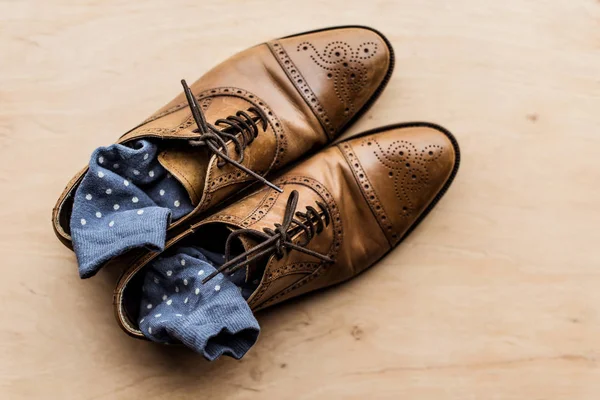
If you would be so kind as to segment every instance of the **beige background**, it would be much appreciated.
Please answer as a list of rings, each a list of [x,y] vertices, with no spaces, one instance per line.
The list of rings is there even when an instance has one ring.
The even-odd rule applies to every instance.
[[[0,239],[2,262],[0,281],[0,398],[147,399],[288,399],[528,399],[599,399],[600,391],[600,2],[593,0],[324,1],[239,1],[0,0],[0,184],[2,196]],[[404,244],[370,271],[343,286],[261,314],[263,332],[258,344],[240,363],[228,358],[211,364],[185,350],[130,339],[116,326],[112,313],[112,288],[119,271],[105,271],[88,281],[79,281],[74,256],[54,238],[50,223],[51,208],[67,181],[87,160],[94,147],[107,144],[180,92],[180,77],[191,81],[235,52],[268,39],[320,27],[353,23],[372,25],[387,35],[396,49],[397,68],[386,92],[349,134],[381,125],[407,120],[428,120],[444,124],[458,136],[464,159],[454,185],[434,211]]]

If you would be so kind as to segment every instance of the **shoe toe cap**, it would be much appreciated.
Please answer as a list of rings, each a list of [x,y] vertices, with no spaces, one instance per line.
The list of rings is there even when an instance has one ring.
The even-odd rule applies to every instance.
[[[458,166],[459,156],[458,146],[452,135],[443,128],[427,124],[416,124],[393,128],[347,141],[348,147],[341,146],[365,197],[386,236],[392,245],[396,244],[431,208],[446,190],[455,174]]]
[[[270,43],[271,49],[293,83],[313,110],[328,135],[333,138],[354,118],[368,107],[385,86],[393,68],[393,50],[385,37],[374,29],[363,27],[339,27],[284,38]]]

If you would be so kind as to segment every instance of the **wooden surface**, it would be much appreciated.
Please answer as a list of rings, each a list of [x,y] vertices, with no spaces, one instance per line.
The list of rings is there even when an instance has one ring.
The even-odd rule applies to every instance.
[[[600,399],[600,2],[592,0],[416,1],[239,1],[0,0],[0,181],[2,196],[0,240],[2,271],[0,282],[0,398],[5,399],[201,399],[486,399]],[[227,358],[211,364],[185,350],[130,339],[119,330],[112,315],[112,289],[119,271],[104,271],[86,282],[78,279],[74,256],[53,237],[50,221],[51,208],[67,181],[86,163],[93,148],[107,144],[179,93],[181,77],[192,80],[237,51],[269,39],[324,26],[354,23],[370,25],[386,33],[396,49],[397,67],[390,84],[377,103],[349,133],[399,121],[426,120],[441,123],[454,132],[462,147],[463,161],[457,179],[437,208],[403,245],[368,272],[347,284],[261,314],[262,335],[257,346],[240,362]]]

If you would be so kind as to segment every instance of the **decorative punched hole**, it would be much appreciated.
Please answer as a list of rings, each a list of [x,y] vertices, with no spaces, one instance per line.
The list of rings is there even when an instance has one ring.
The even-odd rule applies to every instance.
[[[308,47],[307,46],[303,46],[303,50],[306,50],[304,51],[308,50]]]
[[[331,73],[328,73],[327,76],[330,80],[333,76]]]

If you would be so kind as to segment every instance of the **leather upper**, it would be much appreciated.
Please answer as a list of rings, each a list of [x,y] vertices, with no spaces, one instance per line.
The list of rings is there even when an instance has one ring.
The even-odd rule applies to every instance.
[[[383,88],[393,68],[393,52],[386,39],[374,30],[361,27],[341,27],[306,33],[276,40],[250,48],[235,55],[206,73],[190,87],[210,123],[236,114],[239,110],[248,112],[251,107],[259,108],[267,118],[265,130],[261,128],[255,140],[245,148],[243,165],[264,176],[305,155],[322,147],[334,138],[371,103]],[[143,138],[169,139],[158,160],[186,189],[195,207],[195,211],[172,224],[170,228],[183,224],[193,216],[204,212],[254,182],[252,177],[230,164],[218,166],[218,158],[204,149],[187,145],[188,141],[199,136],[183,92],[139,125],[122,136],[117,142],[124,143]],[[53,224],[58,237],[68,246],[70,240],[68,225],[72,197],[87,168],[83,168],[68,184],[53,211]],[[229,154],[236,154],[234,144],[228,141]]]
[[[298,165],[274,181],[285,190],[281,194],[271,188],[263,188],[203,220],[170,241],[167,248],[185,239],[202,245],[203,232],[208,232],[216,224],[224,224],[233,230],[250,228],[259,231],[281,224],[288,197],[293,190],[298,192],[297,212],[320,203],[326,207],[319,214],[326,226],[309,241],[305,248],[330,257],[335,262],[328,262],[293,249],[287,249],[281,258],[273,254],[266,262],[266,268],[259,285],[248,301],[253,310],[258,310],[296,296],[350,279],[372,265],[396,245],[427,213],[445,191],[456,173],[459,159],[458,147],[452,136],[442,128],[427,124],[406,124],[361,135],[330,147]],[[126,332],[134,336],[143,336],[130,320],[123,306],[127,285],[136,274],[157,255],[151,253],[130,267],[120,279],[115,292],[115,302],[117,319]],[[292,237],[295,243],[300,243],[307,237],[300,231]],[[250,239],[242,242],[247,251],[257,244]]]

